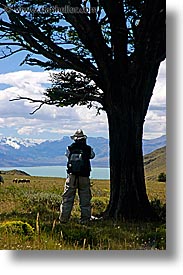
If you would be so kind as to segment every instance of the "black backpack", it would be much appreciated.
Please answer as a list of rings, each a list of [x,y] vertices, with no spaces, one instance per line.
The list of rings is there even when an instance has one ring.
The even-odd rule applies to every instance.
[[[84,153],[83,150],[79,149],[76,149],[74,150],[70,153],[67,166],[70,173],[72,173],[74,175],[81,175],[84,171],[86,168],[86,161],[84,157]]]

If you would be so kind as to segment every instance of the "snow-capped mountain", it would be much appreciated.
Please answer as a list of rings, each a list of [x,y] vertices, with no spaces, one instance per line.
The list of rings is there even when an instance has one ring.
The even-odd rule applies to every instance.
[[[66,164],[66,160],[65,153],[66,147],[71,144],[72,140],[68,137],[64,137],[59,140],[28,139],[23,139],[11,137],[4,137],[0,139],[0,167],[41,166],[64,165]],[[108,139],[101,137],[93,138],[95,137],[89,137],[87,141],[94,149],[96,156],[94,160],[92,160],[92,166],[105,167],[109,166],[109,144]],[[162,137],[154,139],[148,140],[143,140],[143,151],[144,155],[149,153],[153,151],[166,145],[166,136],[162,136]]]
[[[4,138],[0,138],[0,144],[3,145],[8,145],[14,148],[15,149],[20,149],[22,145],[23,146],[27,147],[31,146],[35,146],[45,141],[44,139],[24,139],[13,137],[2,137]]]

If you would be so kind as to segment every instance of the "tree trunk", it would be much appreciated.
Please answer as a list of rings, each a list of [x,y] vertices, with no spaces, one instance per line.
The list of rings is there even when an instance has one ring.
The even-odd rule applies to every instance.
[[[142,148],[142,140],[144,116],[143,112],[143,108],[140,108],[140,103],[136,102],[135,104],[129,102],[131,99],[130,92],[125,92],[118,87],[118,91],[113,91],[108,99],[107,113],[109,128],[110,152],[110,199],[109,204],[104,214],[104,216],[117,219],[151,219],[154,215],[151,208],[146,192],[144,173],[143,155]]]

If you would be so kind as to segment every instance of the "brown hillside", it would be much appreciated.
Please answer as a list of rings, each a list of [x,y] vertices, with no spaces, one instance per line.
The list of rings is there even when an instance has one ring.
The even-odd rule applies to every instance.
[[[20,170],[15,169],[13,170],[3,171],[2,169],[1,174],[8,175],[19,175],[22,176],[20,175],[25,176],[31,176],[29,174],[25,172]]]
[[[166,173],[166,146],[156,150],[151,153],[144,156],[144,160],[145,174],[146,180],[154,180],[152,181],[157,180],[158,175],[163,172]]]

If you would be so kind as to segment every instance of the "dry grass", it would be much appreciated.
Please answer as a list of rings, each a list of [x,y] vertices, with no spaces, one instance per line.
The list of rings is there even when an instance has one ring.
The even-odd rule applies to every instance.
[[[0,249],[26,249],[55,250],[59,249],[70,250],[110,250],[115,249],[119,250],[156,249],[165,249],[166,245],[165,234],[165,225],[162,223],[135,223],[123,222],[101,221],[85,226],[79,224],[79,219],[80,211],[77,198],[72,212],[72,217],[70,223],[61,226],[58,222],[59,208],[61,200],[61,195],[63,191],[65,179],[44,177],[30,177],[31,183],[13,183],[14,175],[4,175],[5,183],[0,186],[0,198],[1,202],[0,207]],[[105,209],[107,204],[110,192],[109,187],[109,181],[105,180],[91,180],[93,197],[92,202],[93,210],[93,214],[97,214]],[[161,203],[165,203],[165,183],[150,180],[147,184],[147,190],[150,200],[159,199]],[[17,221],[17,223],[28,223],[34,230],[34,235],[28,238],[24,231],[20,235],[21,230],[15,232],[14,229],[10,231],[1,228],[4,222]],[[17,176],[17,178],[22,178],[22,176]]]
[[[9,174],[3,175],[5,182],[0,188],[0,249],[19,250],[114,250],[162,250],[166,249],[166,228],[165,223],[166,183],[158,182],[158,175],[163,172],[166,172],[166,153],[165,148],[161,148],[150,154],[145,156],[144,160],[145,164],[145,175],[147,192],[149,199],[161,218],[161,222],[145,222],[99,221],[86,225],[79,224],[80,209],[77,197],[75,201],[70,222],[64,225],[58,223],[59,210],[61,201],[61,197],[64,187],[65,179],[49,177],[35,177]],[[92,203],[93,215],[96,215],[105,210],[107,205],[110,193],[109,180],[95,180],[91,179],[91,188],[93,196]],[[19,179],[23,177],[30,179],[30,183],[12,183],[15,177]]]

